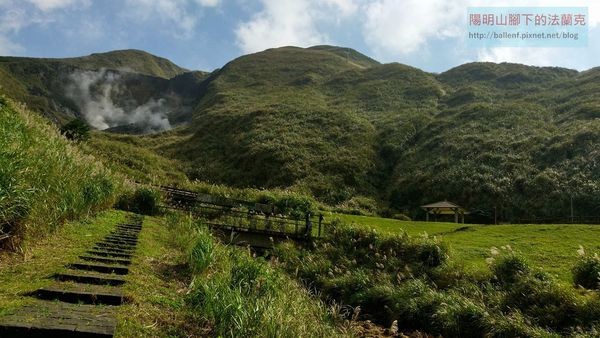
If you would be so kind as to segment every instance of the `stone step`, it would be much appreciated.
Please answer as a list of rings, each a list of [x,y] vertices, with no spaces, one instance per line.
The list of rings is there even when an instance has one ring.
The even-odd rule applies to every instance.
[[[103,249],[95,249],[89,250],[86,252],[93,255],[109,257],[114,257],[130,259],[132,258],[132,254],[127,253],[123,253],[111,251],[106,250],[106,248],[101,248]]]
[[[36,301],[34,304],[23,306],[11,314],[0,318],[0,337],[13,337],[17,338],[24,337],[36,338],[40,337],[49,338],[61,337],[68,338],[77,337],[94,338],[113,337],[117,322],[115,316],[115,310],[111,307],[98,307],[93,305],[75,304],[60,302]]]
[[[125,282],[123,275],[110,274],[94,272],[89,272],[81,270],[68,270],[68,271],[60,273],[55,274],[54,277],[56,280],[63,281],[68,281],[80,283],[99,285],[109,285],[116,286],[123,285]]]
[[[128,259],[113,257],[100,256],[92,255],[82,255],[78,257],[80,258],[87,261],[101,262],[101,263],[117,265],[130,265],[132,260]]]
[[[125,298],[120,287],[97,285],[91,285],[75,283],[63,283],[59,282],[47,287],[43,287],[28,294],[39,299],[50,300],[57,300],[70,303],[78,303],[102,305],[121,305],[124,301]]]
[[[129,270],[127,266],[121,265],[113,265],[100,263],[88,262],[78,262],[72,263],[67,265],[67,267],[72,269],[79,270],[93,271],[102,273],[111,274],[124,275],[128,274]]]

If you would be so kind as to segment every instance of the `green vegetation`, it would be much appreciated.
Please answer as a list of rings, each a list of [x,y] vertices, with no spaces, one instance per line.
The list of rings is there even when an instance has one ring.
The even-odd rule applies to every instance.
[[[600,258],[597,254],[591,255],[586,255],[583,247],[580,247],[579,252],[582,256],[573,267],[572,271],[573,275],[574,283],[588,289],[600,289]]]
[[[73,119],[72,121],[63,126],[60,130],[63,135],[70,140],[77,141],[85,141],[89,139],[90,128],[84,120],[78,119]]]
[[[181,162],[167,158],[158,154],[156,148],[169,142],[169,138],[162,134],[160,138],[155,135],[138,136],[122,135],[99,132],[92,132],[90,141],[82,145],[82,149],[87,153],[95,155],[114,171],[122,173],[137,181],[145,183],[171,185],[180,185],[184,184],[188,181],[184,171],[185,167]]]
[[[151,98],[167,97],[171,124],[186,123],[170,132],[136,138],[94,132],[89,150],[137,180],[182,185],[197,180],[240,188],[283,189],[311,196],[337,210],[358,214],[396,215],[403,218],[418,219],[423,217],[419,205],[437,200],[451,200],[472,210],[479,223],[491,223],[495,209],[500,220],[513,222],[532,217],[560,218],[570,214],[571,200],[577,216],[598,216],[600,201],[600,172],[596,167],[600,137],[598,89],[599,68],[583,72],[553,67],[535,67],[513,64],[469,63],[440,74],[432,74],[401,64],[381,64],[351,49],[331,46],[317,46],[310,48],[283,47],[240,57],[209,75],[199,72],[187,72],[163,59],[138,51],[121,51],[69,59],[0,58],[0,78],[7,93],[61,123],[78,107],[65,94],[63,76],[77,70],[128,68],[131,72],[118,71],[128,91],[112,99],[119,103],[134,102],[139,105]],[[112,130],[123,132],[136,130],[136,126],[121,126]],[[40,81],[40,73],[49,81]]]
[[[572,283],[571,269],[578,260],[577,252],[581,244],[587,252],[600,252],[600,229],[595,225],[578,225],[574,224],[562,225],[488,225],[462,224],[435,222],[410,222],[374,217],[335,214],[328,218],[338,218],[347,223],[374,228],[385,233],[397,234],[405,232],[412,236],[419,236],[426,233],[439,239],[449,247],[451,259],[455,264],[463,266],[469,270],[477,271],[486,270],[485,260],[489,255],[490,248],[508,245],[519,252],[534,266],[540,267],[560,280],[567,283]]]
[[[144,215],[157,215],[161,212],[160,207],[161,196],[159,192],[153,189],[144,187],[140,187],[132,191],[128,191],[121,195],[119,197],[115,205],[116,208]]]
[[[133,72],[141,74],[169,79],[188,71],[176,65],[167,59],[155,56],[146,52],[139,50],[130,49],[124,50],[113,51],[106,53],[96,53],[83,57],[61,59],[61,61],[71,65],[78,66],[84,69],[98,69],[102,68],[113,69],[126,69]]]
[[[362,314],[361,318],[372,320],[386,327],[396,322],[401,332],[416,330],[430,334],[452,337],[526,337],[593,336],[600,326],[600,312],[594,310],[600,303],[598,293],[584,292],[558,281],[554,277],[531,265],[509,246],[492,249],[488,255],[489,268],[472,274],[455,263],[439,240],[426,237],[410,237],[406,233],[386,234],[361,226],[349,226],[338,223],[329,229],[329,236],[308,249],[289,243],[279,245],[273,253],[279,265],[308,286],[313,287],[326,300],[352,306]]]
[[[193,279],[185,305],[190,307],[191,320],[209,328],[208,336],[239,337],[333,337],[342,335],[335,328],[332,315],[325,306],[284,274],[271,267],[264,259],[251,256],[249,252],[241,248],[226,246],[217,242],[201,223],[172,213],[168,219],[168,226],[172,232],[171,243],[180,249],[184,258],[193,274]]]
[[[24,245],[26,240],[47,235],[57,229],[64,221],[75,219],[112,206],[122,184],[120,178],[114,175],[92,157],[85,155],[61,135],[58,130],[39,117],[32,114],[23,107],[3,97],[0,97],[0,226],[4,232],[9,232],[14,235],[12,246]]]

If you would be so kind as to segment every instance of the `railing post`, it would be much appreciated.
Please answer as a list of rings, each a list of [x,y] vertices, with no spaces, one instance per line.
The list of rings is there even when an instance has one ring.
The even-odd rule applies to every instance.
[[[321,237],[322,222],[324,218],[325,217],[321,214],[320,213],[319,218],[318,233],[318,237]]]
[[[309,212],[307,212],[306,217],[306,227],[305,236],[310,237],[312,236],[312,228],[311,213]]]

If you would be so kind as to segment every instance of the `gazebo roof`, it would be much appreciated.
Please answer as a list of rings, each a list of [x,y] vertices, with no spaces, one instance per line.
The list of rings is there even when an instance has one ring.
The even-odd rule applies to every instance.
[[[436,208],[457,208],[462,209],[461,207],[453,203],[446,201],[439,201],[441,202],[437,202],[425,205],[422,205],[421,208],[429,209]]]

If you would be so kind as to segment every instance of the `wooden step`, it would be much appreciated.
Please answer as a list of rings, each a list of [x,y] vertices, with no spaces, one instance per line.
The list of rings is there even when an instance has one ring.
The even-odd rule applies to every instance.
[[[105,247],[101,249],[95,249],[89,250],[86,252],[92,255],[93,255],[109,257],[115,257],[122,258],[131,259],[132,255],[132,254],[127,253],[123,253],[112,251],[107,251]]]
[[[78,257],[80,258],[87,261],[92,261],[99,262],[107,264],[122,265],[128,265],[132,264],[130,259],[126,259],[114,257],[99,256],[93,255],[82,255]]]
[[[71,269],[80,270],[92,271],[109,274],[126,275],[129,271],[128,267],[123,265],[113,265],[100,263],[88,262],[77,262],[66,265]]]
[[[116,252],[116,253],[129,254],[129,255],[133,254],[133,250],[131,249],[126,249],[112,245],[98,243],[92,248],[95,250],[102,250]]]
[[[111,307],[98,307],[93,305],[75,304],[60,302],[37,301],[33,304],[24,306],[11,314],[0,318],[0,337],[13,337],[18,338],[23,337],[36,338],[40,337],[49,338],[61,337],[70,338],[74,337],[95,338],[113,337],[116,327],[115,310]]]
[[[109,285],[116,286],[123,285],[125,282],[123,275],[108,274],[104,273],[92,272],[88,272],[80,270],[68,270],[68,271],[60,273],[55,274],[54,277],[56,280],[63,281],[69,281],[73,282],[90,284],[99,285]]]
[[[127,232],[138,233],[141,231],[141,227],[137,227],[121,226],[116,226],[114,230],[112,231],[118,231]]]
[[[136,244],[120,243],[115,242],[111,241],[103,240],[101,241],[96,243],[96,245],[106,246],[113,247],[121,249],[131,250],[135,250]]]
[[[131,242],[131,241],[115,239],[106,238],[101,241],[102,243],[113,244],[122,245],[131,247],[135,247],[137,244],[137,242]]]
[[[108,234],[105,238],[114,238],[125,239],[138,242],[138,237],[127,234],[110,233],[112,234]]]
[[[121,305],[124,301],[124,296],[120,288],[112,286],[95,285],[91,285],[75,283],[55,283],[54,285],[42,288],[39,289],[28,294],[39,299],[50,300],[58,300],[63,302],[103,305]]]
[[[104,237],[105,241],[107,239],[111,240],[122,241],[137,243],[139,239],[121,235],[108,235]]]

